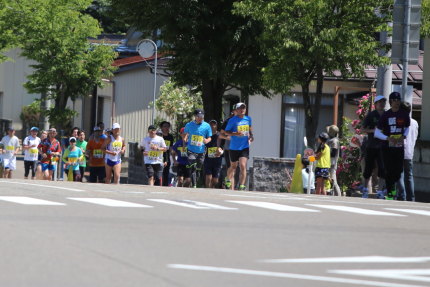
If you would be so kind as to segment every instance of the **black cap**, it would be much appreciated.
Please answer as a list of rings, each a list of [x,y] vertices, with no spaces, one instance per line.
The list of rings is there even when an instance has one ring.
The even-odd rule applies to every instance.
[[[157,129],[154,125],[150,125],[148,128],[148,132],[150,130],[157,130]]]
[[[329,135],[325,132],[323,132],[319,134],[319,138],[322,140],[327,141],[329,139]]]
[[[200,115],[204,115],[204,111],[201,109],[197,109],[194,111],[194,115],[196,116]]]
[[[401,96],[400,93],[396,92],[392,92],[389,96],[389,100],[401,100]]]

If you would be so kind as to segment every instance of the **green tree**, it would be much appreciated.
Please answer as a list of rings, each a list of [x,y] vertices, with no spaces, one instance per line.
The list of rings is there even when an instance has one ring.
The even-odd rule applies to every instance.
[[[422,0],[421,20],[421,36],[426,37],[430,36],[430,0]]]
[[[122,34],[126,33],[129,27],[128,25],[124,23],[121,19],[117,17],[117,12],[113,8],[109,0],[94,0],[90,6],[84,11],[99,21],[104,33]]]
[[[43,113],[49,117],[50,123],[55,125],[58,129],[63,129],[71,119],[74,114],[71,110],[66,108],[67,101],[87,96],[95,87],[102,85],[102,78],[111,76],[114,69],[112,65],[116,53],[110,47],[102,45],[93,46],[89,43],[88,38],[97,36],[101,31],[97,20],[82,12],[91,4],[91,0],[20,0],[10,2],[8,17],[16,26],[16,30],[19,34],[23,56],[36,62],[32,65],[33,73],[28,76],[28,82],[24,85],[30,93],[39,93],[53,99],[55,104]]]
[[[236,3],[236,12],[264,23],[264,31],[260,41],[269,58],[269,64],[264,71],[264,82],[277,92],[285,93],[290,91],[291,87],[295,84],[301,85],[303,95],[306,121],[305,120],[306,135],[310,144],[314,143],[318,121],[323,87],[324,76],[332,74],[336,70],[341,72],[343,77],[356,76],[362,76],[366,65],[379,65],[389,60],[378,56],[377,51],[388,47],[381,47],[375,36],[376,32],[388,30],[387,22],[390,20],[392,0],[272,0],[268,1],[252,0],[245,0]],[[316,97],[310,98],[310,83],[316,79]]]
[[[178,87],[172,80],[167,80],[160,88],[160,94],[156,101],[156,107],[158,111],[162,111],[170,118],[174,119],[175,121],[176,134],[178,134],[178,130],[183,127],[188,122],[193,118],[193,113],[196,108],[202,108],[203,106],[200,92],[195,93],[191,91],[185,87]]]
[[[232,14],[233,4],[238,1],[231,0],[217,1],[163,0],[112,0],[117,11],[123,11],[122,16],[126,22],[136,27],[148,35],[157,34],[152,31],[161,31],[157,38],[164,41],[164,53],[172,56],[168,63],[174,82],[181,86],[192,86],[202,93],[202,98],[207,119],[213,119],[220,120],[222,113],[222,99],[225,92],[232,88],[239,88],[245,96],[259,93],[268,96],[267,92],[262,86],[261,69],[266,65],[266,58],[259,46],[255,44],[255,39],[260,35],[262,26],[259,22],[251,20],[250,18]]]
[[[7,3],[4,1],[0,1],[0,63],[6,60],[7,58],[3,53],[18,44],[18,40],[14,30],[10,25],[10,21],[7,17],[8,10]]]

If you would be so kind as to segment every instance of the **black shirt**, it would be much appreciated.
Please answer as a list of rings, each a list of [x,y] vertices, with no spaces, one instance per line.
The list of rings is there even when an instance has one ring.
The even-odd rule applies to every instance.
[[[167,151],[163,153],[163,161],[168,163],[169,166],[171,162],[170,159],[170,148],[173,146],[174,142],[174,137],[170,133],[166,136],[164,135],[162,136],[164,140],[167,147]]]
[[[364,128],[369,129],[374,129],[377,127],[379,120],[381,116],[377,110],[372,110],[374,111],[369,112],[364,120],[363,125]],[[367,149],[368,148],[380,148],[382,143],[382,141],[381,140],[374,137],[374,133],[368,133]]]

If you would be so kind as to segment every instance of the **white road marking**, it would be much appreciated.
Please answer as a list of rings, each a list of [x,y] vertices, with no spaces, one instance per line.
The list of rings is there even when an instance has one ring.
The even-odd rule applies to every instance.
[[[237,208],[231,208],[218,205],[201,202],[189,200],[176,200],[156,199],[148,199],[148,200],[156,202],[163,203],[180,206],[189,208],[198,209],[212,209],[231,210],[237,210]]]
[[[275,259],[263,260],[259,262],[276,263],[421,263],[430,262],[430,257],[398,257],[376,256],[359,256],[357,257],[339,257],[317,258],[307,258],[285,259]]]
[[[276,203],[265,202],[257,201],[235,201],[227,200],[227,202],[235,203],[240,204],[246,205],[268,209],[280,211],[302,212],[320,212],[317,210],[310,209],[292,206],[278,204]]]
[[[16,203],[27,205],[55,205],[62,206],[66,204],[61,203],[44,200],[29,197],[21,196],[1,196],[0,199],[1,200]]]
[[[396,214],[387,212],[371,210],[347,206],[331,205],[308,204],[307,204],[306,205],[315,207],[328,209],[340,211],[355,213],[367,215],[388,216],[396,216],[401,217],[407,215]]]
[[[81,192],[86,191],[81,189],[70,188],[55,186],[40,184],[25,183],[21,182],[7,181],[3,180],[3,181],[0,180],[1,183],[6,183],[19,184],[23,185],[36,186],[40,187],[56,189],[72,191]]]
[[[405,280],[423,282],[430,282],[430,269],[364,269],[362,270],[330,270],[327,272],[337,274],[343,274],[361,276],[380,278],[386,278],[398,280]]]
[[[403,212],[408,213],[415,214],[419,215],[430,216],[430,211],[424,210],[407,209],[388,208],[386,208],[384,209],[390,210]]]
[[[73,198],[69,197],[68,199],[85,202],[95,204],[112,207],[129,207],[148,208],[152,208],[152,206],[122,201],[105,198]]]
[[[225,273],[236,274],[249,275],[270,277],[285,278],[297,279],[315,281],[329,282],[345,284],[350,284],[362,286],[394,287],[425,287],[420,285],[410,285],[393,283],[374,281],[352,279],[344,278],[323,276],[319,276],[300,274],[286,273],[265,271],[245,269],[230,268],[209,266],[188,265],[182,264],[170,264],[166,266],[170,267],[169,268],[186,270],[199,271],[203,271]]]

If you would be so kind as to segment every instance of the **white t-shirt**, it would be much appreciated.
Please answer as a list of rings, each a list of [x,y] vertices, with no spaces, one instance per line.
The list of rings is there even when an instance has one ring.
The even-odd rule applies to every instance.
[[[23,146],[30,146],[30,148],[24,150],[24,160],[27,161],[36,161],[38,158],[38,145],[39,145],[41,141],[39,137],[35,137],[29,136],[25,138],[23,142]]]
[[[150,145],[154,145],[160,148],[166,148],[166,146],[165,142],[163,138],[159,136],[155,136],[154,138],[148,137],[143,138],[140,146],[145,150],[143,151],[149,152],[149,154],[144,156],[144,163],[147,164],[163,164],[163,151],[152,150]]]
[[[409,130],[408,134],[405,140],[404,141],[404,159],[412,160],[413,159],[414,151],[415,144],[418,136],[418,132],[419,128],[417,121],[411,118]]]
[[[11,138],[7,135],[2,138],[1,143],[3,144],[4,148],[3,158],[6,159],[10,159],[15,158],[14,151],[20,146],[19,143],[19,139],[15,136],[14,136]]]
[[[309,175],[306,171],[306,169],[302,169],[302,176],[303,188],[306,189],[308,188],[308,184],[309,176],[311,177],[310,186],[310,190],[315,189],[315,179],[313,171],[310,171]]]

